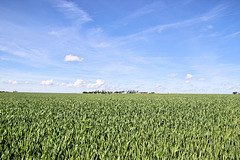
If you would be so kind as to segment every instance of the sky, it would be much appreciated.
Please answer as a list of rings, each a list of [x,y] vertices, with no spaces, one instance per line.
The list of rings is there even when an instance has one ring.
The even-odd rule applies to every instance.
[[[219,93],[230,94],[234,91],[240,91],[240,0],[176,0],[172,1],[166,0],[120,0],[114,1],[108,0],[0,0],[0,91],[38,92],[79,93],[83,91],[104,90],[110,91],[127,90],[132,90],[162,93]]]

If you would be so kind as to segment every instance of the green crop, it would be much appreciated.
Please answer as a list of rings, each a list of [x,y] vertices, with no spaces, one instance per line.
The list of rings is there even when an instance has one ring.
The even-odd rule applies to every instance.
[[[44,94],[22,93],[0,93],[0,159],[240,159],[240,96],[236,95],[162,95],[158,94],[150,95],[94,95],[72,94]]]

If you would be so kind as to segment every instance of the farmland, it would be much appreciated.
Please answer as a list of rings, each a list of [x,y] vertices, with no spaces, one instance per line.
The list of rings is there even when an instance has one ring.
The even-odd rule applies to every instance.
[[[240,95],[184,95],[158,94],[148,95],[124,94],[99,95],[77,94],[51,94],[29,93],[0,93],[0,153],[1,159],[10,159],[17,158],[30,159],[30,158],[39,159],[144,159],[240,159]]]

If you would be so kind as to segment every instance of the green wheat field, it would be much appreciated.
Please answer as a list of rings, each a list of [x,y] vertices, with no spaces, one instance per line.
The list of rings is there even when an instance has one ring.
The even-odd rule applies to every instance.
[[[209,159],[240,159],[240,95],[198,95],[176,94],[149,94],[145,95],[131,94],[112,94],[100,95],[78,94],[51,94],[29,93],[0,93],[0,159],[112,159]]]

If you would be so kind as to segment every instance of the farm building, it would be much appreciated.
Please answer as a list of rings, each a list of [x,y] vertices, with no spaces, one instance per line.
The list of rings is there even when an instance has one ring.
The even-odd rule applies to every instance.
[[[148,92],[139,92],[139,94],[148,94]]]

